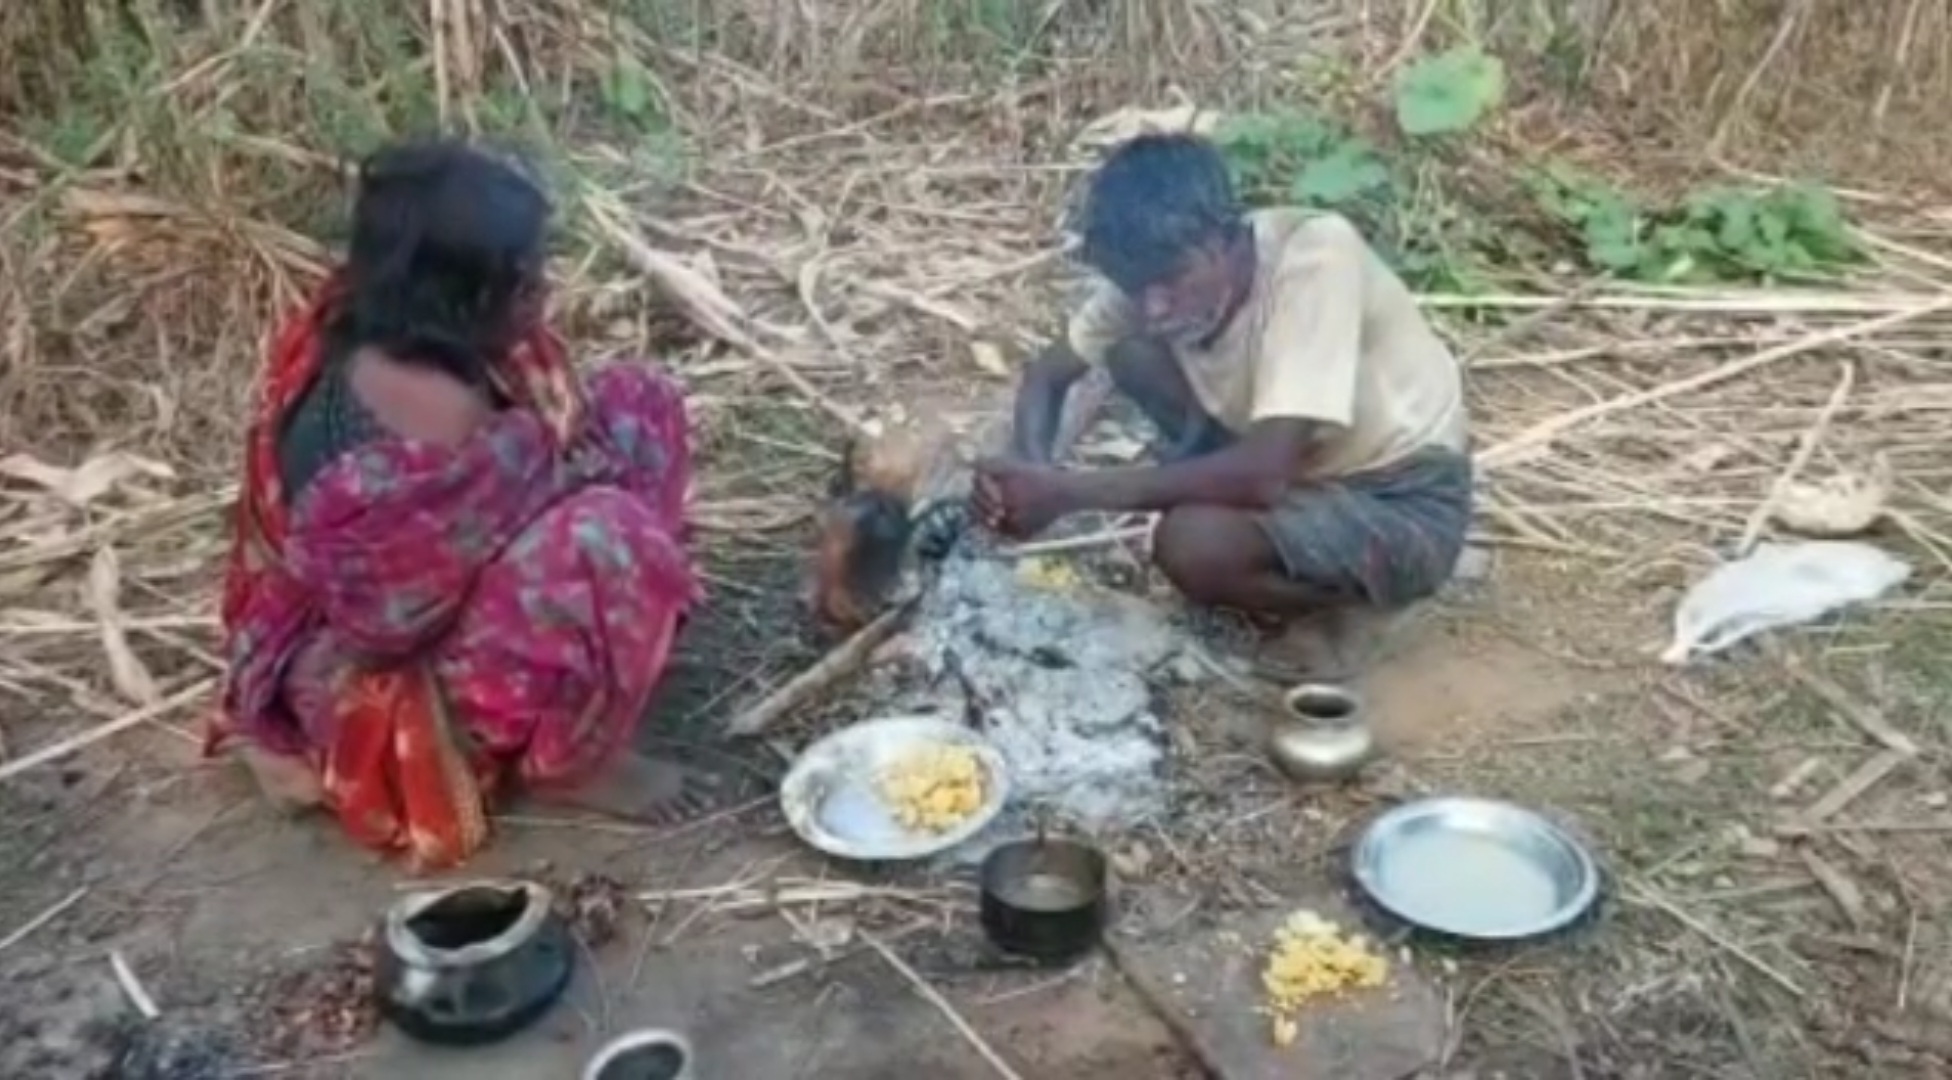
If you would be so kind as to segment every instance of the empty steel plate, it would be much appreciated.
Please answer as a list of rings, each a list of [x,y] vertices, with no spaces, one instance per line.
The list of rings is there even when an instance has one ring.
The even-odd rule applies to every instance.
[[[1593,858],[1577,841],[1542,816],[1508,802],[1444,796],[1410,803],[1385,813],[1366,830],[1352,852],[1354,878],[1367,895],[1386,911],[1416,926],[1454,936],[1482,940],[1518,940],[1547,934],[1570,925],[1593,906],[1599,893],[1599,873]]]

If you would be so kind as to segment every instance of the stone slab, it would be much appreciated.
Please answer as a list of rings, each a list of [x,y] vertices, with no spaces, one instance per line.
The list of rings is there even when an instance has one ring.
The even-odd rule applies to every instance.
[[[1347,926],[1360,926],[1341,903],[1300,901],[1292,908],[1230,918],[1225,926],[1171,935],[1117,939],[1116,947],[1121,963],[1160,1005],[1178,1014],[1176,1025],[1223,1080],[1405,1080],[1440,1060],[1446,1032],[1443,1001],[1435,987],[1398,956],[1390,956],[1390,977],[1385,986],[1307,1005],[1295,1016],[1301,1033],[1288,1048],[1274,1046],[1270,1018],[1262,1012],[1261,974],[1275,929],[1295,910],[1306,908]]]

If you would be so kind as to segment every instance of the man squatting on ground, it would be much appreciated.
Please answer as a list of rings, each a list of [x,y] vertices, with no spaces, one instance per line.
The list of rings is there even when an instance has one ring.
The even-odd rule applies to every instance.
[[[1239,611],[1261,621],[1312,626],[1334,655],[1379,628],[1386,617],[1434,594],[1453,572],[1471,516],[1472,478],[1459,365],[1420,312],[1410,292],[1345,218],[1288,208],[1243,212],[1217,149],[1193,135],[1150,135],[1116,149],[1090,181],[1082,214],[1082,258],[1103,280],[1070,321],[1067,337],[1027,365],[1016,399],[1012,456],[980,464],[974,500],[978,520],[1009,537],[1029,537],[1077,511],[1159,512],[1152,558],[1166,578],[1194,603]],[[1099,365],[1160,431],[1155,466],[1086,471],[1053,463],[1053,443],[1066,395],[1093,365]]]

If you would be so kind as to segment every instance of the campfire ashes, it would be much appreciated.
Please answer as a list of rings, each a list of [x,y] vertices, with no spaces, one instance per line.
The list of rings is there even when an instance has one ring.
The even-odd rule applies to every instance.
[[[1082,583],[1052,583],[1012,562],[959,545],[930,576],[903,644],[909,676],[900,679],[891,705],[914,712],[966,718],[992,742],[1009,765],[1012,791],[1010,805],[988,838],[1022,830],[1037,813],[1090,830],[1133,824],[1165,809],[1167,736],[1150,684],[1176,666],[1180,644],[1164,613],[1134,597]],[[991,845],[981,837],[958,855],[977,858]]]

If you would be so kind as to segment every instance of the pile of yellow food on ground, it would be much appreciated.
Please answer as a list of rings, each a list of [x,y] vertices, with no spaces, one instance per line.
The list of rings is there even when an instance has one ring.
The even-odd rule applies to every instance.
[[[1077,569],[1069,562],[1049,557],[1030,557],[1019,561],[1016,570],[1016,578],[1024,584],[1040,590],[1061,592],[1074,590],[1081,586],[1084,580]]]
[[[903,828],[939,833],[955,827],[983,806],[985,795],[985,769],[977,752],[966,746],[936,745],[909,751],[883,770],[879,778],[880,793]]]
[[[1275,934],[1275,941],[1262,977],[1267,999],[1266,1011],[1272,1018],[1274,1043],[1284,1047],[1292,1044],[1300,1031],[1293,1014],[1310,999],[1356,989],[1374,988],[1383,985],[1388,975],[1388,963],[1359,936],[1344,934],[1335,923],[1306,910],[1293,914]]]

